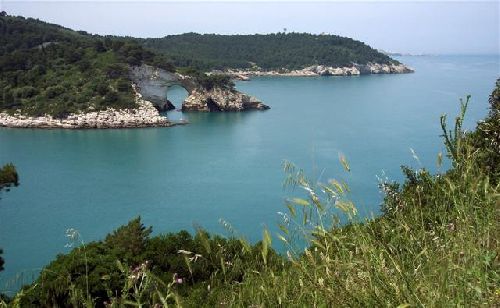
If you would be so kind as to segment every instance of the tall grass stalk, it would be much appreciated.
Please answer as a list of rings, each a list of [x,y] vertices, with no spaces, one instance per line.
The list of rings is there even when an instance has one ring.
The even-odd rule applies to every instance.
[[[454,129],[448,130],[445,115],[441,119],[444,142],[454,167],[446,173],[432,175],[424,169],[415,170],[402,168],[408,180],[402,185],[391,182],[381,182],[381,188],[385,193],[382,216],[374,218],[359,218],[355,205],[348,199],[349,188],[347,184],[333,179],[325,183],[310,182],[302,171],[287,162],[283,167],[288,175],[286,184],[302,189],[301,197],[287,200],[288,213],[284,214],[278,238],[285,244],[290,265],[279,271],[270,268],[264,273],[248,273],[243,283],[232,287],[232,292],[224,292],[219,295],[230,306],[244,307],[305,306],[319,307],[334,306],[494,306],[500,303],[498,248],[499,194],[498,185],[492,185],[489,177],[478,168],[478,150],[473,147],[462,128],[469,97],[461,103],[461,113],[455,120]],[[350,169],[346,159],[341,157],[341,163],[347,173]],[[438,155],[438,166],[443,158]]]

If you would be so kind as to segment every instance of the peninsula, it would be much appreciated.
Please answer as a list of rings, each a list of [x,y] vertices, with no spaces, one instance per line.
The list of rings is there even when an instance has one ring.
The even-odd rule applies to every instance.
[[[76,31],[30,18],[10,16],[3,11],[0,15],[0,91],[0,127],[31,128],[70,128],[75,129],[96,128],[168,127],[186,123],[171,121],[159,113],[175,108],[167,99],[167,88],[179,84],[191,94],[182,106],[182,111],[229,111],[264,110],[269,108],[257,99],[236,90],[228,76],[209,75],[194,69],[184,69],[182,74],[168,57],[154,52],[143,47],[131,38],[92,35],[83,31]],[[163,92],[161,96],[155,95],[159,90]]]
[[[251,76],[345,76],[367,74],[379,74],[412,73],[412,69],[387,55],[359,41],[350,38],[327,34],[292,33],[280,32],[282,33],[245,35],[226,35],[187,33],[180,35],[173,35],[157,38],[139,39],[138,42],[144,46],[169,57],[176,66],[189,66],[214,73],[224,73],[240,79]]]
[[[250,76],[340,76],[391,73],[410,73],[412,69],[363,43],[352,39],[333,35],[316,35],[301,33],[282,33],[263,35],[203,35],[191,33],[155,39],[92,35],[84,31],[76,31],[35,19],[8,15],[4,11],[0,15],[0,111],[0,127],[31,128],[67,128],[72,129],[103,128],[168,127],[186,122],[173,122],[160,113],[179,107],[184,112],[230,112],[252,110],[265,110],[270,108],[256,98],[236,90],[232,79],[248,80]],[[174,106],[167,98],[168,89],[175,85],[181,86],[189,93],[181,106]]]

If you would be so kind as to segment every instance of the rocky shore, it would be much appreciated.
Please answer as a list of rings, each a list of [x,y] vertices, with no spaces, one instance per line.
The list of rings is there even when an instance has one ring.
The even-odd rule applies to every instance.
[[[365,64],[353,64],[352,66],[340,67],[334,67],[321,65],[311,66],[297,70],[279,69],[281,70],[261,70],[260,68],[246,69],[228,69],[224,71],[213,71],[212,73],[226,74],[240,80],[247,80],[252,76],[281,76],[304,77],[329,76],[347,76],[371,74],[394,74],[413,73],[414,70],[401,63],[382,64],[378,63],[369,63]]]
[[[136,102],[138,107],[134,109],[128,109],[118,110],[111,108],[101,111],[71,114],[67,117],[63,119],[58,119],[48,115],[36,117],[31,117],[23,115],[19,112],[11,115],[5,112],[0,113],[0,127],[23,128],[53,128],[76,129],[109,128],[129,128],[152,127],[169,127],[178,124],[185,124],[183,123],[175,123],[160,115],[158,111],[151,102],[143,99],[141,94],[136,91]]]
[[[209,91],[194,89],[185,100],[182,106],[182,111],[204,111],[208,112],[227,111],[263,110],[269,109],[270,107],[264,104],[256,98],[235,90],[220,89],[216,88]]]

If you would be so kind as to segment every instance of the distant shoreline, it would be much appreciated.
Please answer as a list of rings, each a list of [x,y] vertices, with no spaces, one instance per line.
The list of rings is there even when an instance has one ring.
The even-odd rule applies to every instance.
[[[161,115],[151,102],[143,98],[134,86],[137,108],[119,110],[111,108],[101,111],[83,112],[72,114],[62,119],[55,118],[49,115],[34,117],[26,116],[18,112],[12,115],[5,112],[0,112],[0,127],[15,128],[67,129],[112,129],[131,128],[164,127],[187,124],[185,121],[174,122]],[[375,62],[362,65],[355,64],[347,67],[311,66],[297,70],[265,70],[255,69],[251,70],[231,69],[220,71],[213,71],[208,74],[224,74],[239,80],[248,80],[252,77],[262,76],[305,77],[332,76],[354,76],[374,74],[398,74],[413,73],[414,70],[401,63],[381,64]]]
[[[269,76],[304,77],[331,76],[351,76],[377,74],[400,74],[413,73],[415,70],[403,64],[397,64],[393,63],[389,64],[371,63],[361,65],[359,64],[353,64],[352,66],[336,67],[320,65],[306,67],[302,69],[292,70],[287,69],[273,70],[262,70],[261,68],[251,69],[237,69],[215,70],[211,71],[210,74],[224,74],[240,80],[249,80],[250,77],[265,76]]]

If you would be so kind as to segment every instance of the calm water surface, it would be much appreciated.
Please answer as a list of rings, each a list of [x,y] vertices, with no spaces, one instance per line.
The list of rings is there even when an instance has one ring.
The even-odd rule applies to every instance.
[[[294,193],[283,189],[282,161],[288,160],[303,168],[316,179],[325,181],[333,177],[347,179],[352,189],[352,198],[363,213],[377,213],[381,199],[376,176],[384,172],[393,180],[402,180],[399,165],[425,166],[434,171],[437,153],[443,149],[439,136],[439,117],[443,112],[455,117],[459,109],[458,100],[467,94],[473,95],[466,122],[468,129],[487,114],[487,98],[500,72],[498,56],[437,56],[433,57],[402,57],[398,60],[415,68],[415,74],[347,77],[289,78],[255,78],[249,82],[239,82],[236,88],[261,99],[273,108],[264,112],[201,114],[170,112],[168,117],[188,119],[192,124],[173,128],[71,131],[62,130],[0,129],[0,164],[14,162],[21,176],[21,185],[0,196],[0,247],[4,248],[5,270],[0,273],[0,290],[11,289],[21,281],[28,280],[58,253],[67,251],[65,229],[77,228],[86,242],[100,238],[139,214],[146,225],[152,225],[156,233],[186,229],[191,231],[198,225],[216,233],[225,233],[218,219],[228,220],[240,233],[255,241],[259,239],[264,225],[274,230],[279,217],[276,212],[284,210],[284,198]],[[352,171],[348,176],[342,172],[338,162],[339,152],[348,158]],[[179,106],[186,91],[173,88],[168,97]],[[415,150],[421,162],[412,157],[410,147]]]

